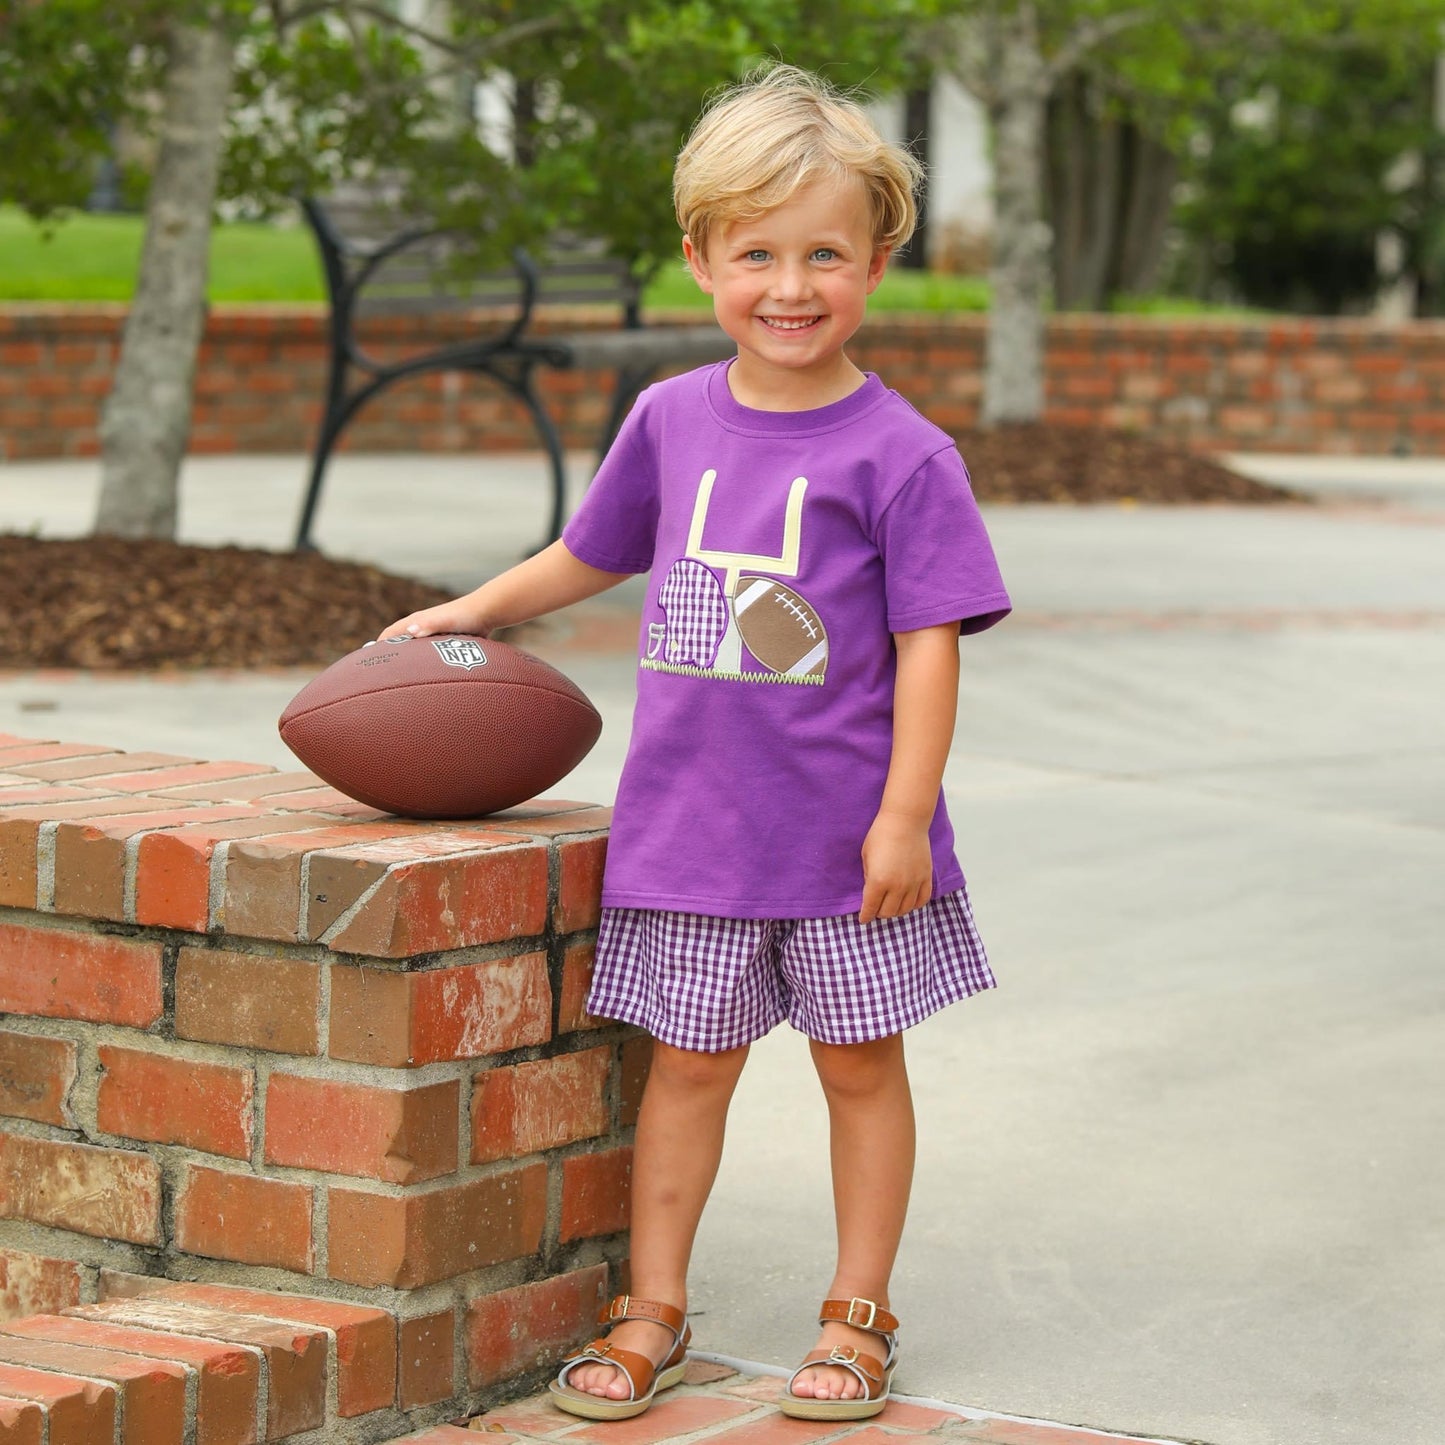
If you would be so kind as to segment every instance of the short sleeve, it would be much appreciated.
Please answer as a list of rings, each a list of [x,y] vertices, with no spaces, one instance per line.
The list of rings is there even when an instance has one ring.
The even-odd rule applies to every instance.
[[[959,452],[950,447],[931,455],[897,492],[880,518],[875,538],[884,566],[888,625],[891,632],[906,632],[957,620],[963,633],[980,632],[1002,620],[1012,608]]]
[[[653,562],[660,502],[655,451],[648,438],[648,396],[644,392],[623,424],[578,507],[564,528],[563,541],[569,551],[582,562],[601,570],[620,573],[648,572]]]

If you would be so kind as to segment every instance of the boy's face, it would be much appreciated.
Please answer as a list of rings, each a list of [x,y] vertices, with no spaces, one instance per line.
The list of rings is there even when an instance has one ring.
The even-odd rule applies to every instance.
[[[713,298],[717,320],[739,346],[738,379],[763,389],[783,385],[787,394],[807,404],[806,387],[813,381],[824,394],[844,370],[857,374],[841,352],[864,318],[866,299],[880,282],[888,259],[888,249],[874,247],[865,187],[854,177],[842,182],[818,182],[797,192],[790,200],[759,217],[716,228],[702,253],[685,237],[683,249],[698,285]]]

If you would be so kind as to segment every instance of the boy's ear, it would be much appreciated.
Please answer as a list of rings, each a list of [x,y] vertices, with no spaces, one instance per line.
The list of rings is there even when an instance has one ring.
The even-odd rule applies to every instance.
[[[869,265],[866,282],[866,293],[871,295],[883,278],[893,249],[891,245],[882,245],[874,249]]]
[[[711,273],[702,250],[695,246],[690,236],[684,235],[682,243],[684,255],[695,281],[704,293],[713,294],[713,283]]]

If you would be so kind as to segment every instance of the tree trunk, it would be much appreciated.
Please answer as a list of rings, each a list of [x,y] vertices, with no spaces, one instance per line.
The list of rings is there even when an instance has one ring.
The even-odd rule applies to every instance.
[[[1042,217],[1043,172],[1042,157],[1048,83],[1032,5],[1022,4],[1000,32],[999,66],[990,107],[994,144],[995,194],[995,230],[990,278],[992,290],[981,419],[984,425],[1037,421],[1042,414],[1044,322],[1051,234]]]
[[[172,29],[163,105],[160,148],[148,199],[145,237],[137,286],[124,329],[114,385],[105,404],[101,421],[102,475],[96,531],[126,536],[173,537],[176,528],[179,471],[189,433],[196,356],[205,320],[210,225],[233,63],[233,39],[222,27],[176,23]]]
[[[931,159],[931,87],[923,86],[909,90],[905,97],[904,125],[905,142],[924,169],[927,177]],[[898,264],[905,269],[924,271],[928,266],[928,179],[924,179],[924,191],[919,195],[917,222],[911,241],[898,259]]]
[[[1120,222],[1112,289],[1115,294],[1147,295],[1156,289],[1170,219],[1173,213],[1174,191],[1178,173],[1178,161],[1174,154],[1147,133],[1132,125],[1125,130],[1127,183],[1125,204]]]
[[[1047,201],[1053,236],[1053,298],[1055,310],[1102,310],[1119,294],[1148,294],[1156,284],[1172,207],[1177,159],[1133,120],[1113,120],[1085,74],[1073,73],[1057,84],[1047,106]]]

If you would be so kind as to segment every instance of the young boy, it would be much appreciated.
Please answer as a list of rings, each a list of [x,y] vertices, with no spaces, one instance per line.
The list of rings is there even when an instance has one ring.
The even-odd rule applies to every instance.
[[[959,635],[991,627],[1010,607],[953,442],[844,353],[891,255],[913,232],[918,166],[882,139],[859,107],[800,70],[780,65],[721,96],[704,114],[677,161],[674,192],[687,264],[738,348],[736,359],[654,385],[641,396],[561,541],[458,601],[406,617],[387,633],[486,632],[546,613],[648,571],[635,725],[616,800],[589,1012],[645,1027],[656,1041],[635,1140],[630,1294],[611,1302],[608,1334],[565,1363],[552,1390],[561,1409],[592,1419],[629,1418],[681,1378],[686,1354],[686,1272],[696,1229],[719,1164],[727,1108],[750,1044],[785,1019],[806,1035],[829,1109],[839,1256],[819,1319],[822,1337],[788,1384],[780,1408],[802,1418],[853,1419],[878,1414],[888,1397],[897,1344],[888,1291],[912,1182],[914,1123],[901,1031],[994,982],[972,920],[940,787],[955,717]]]

